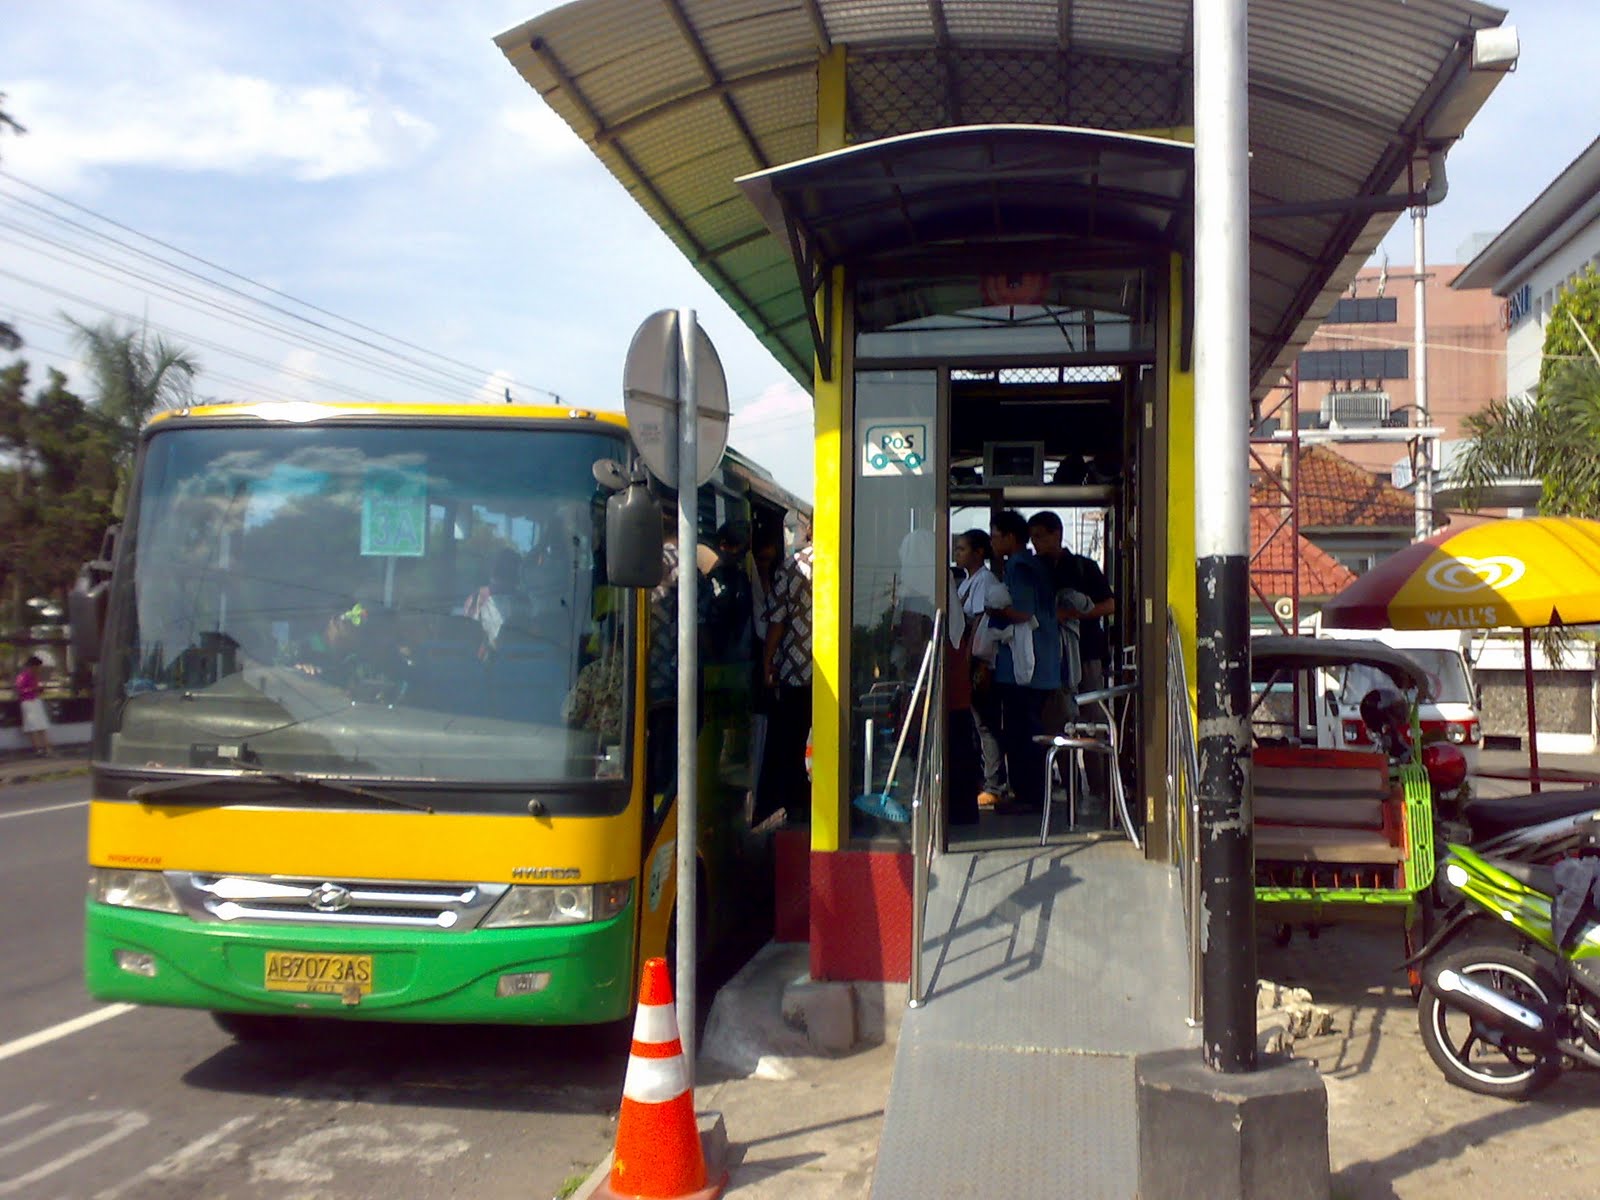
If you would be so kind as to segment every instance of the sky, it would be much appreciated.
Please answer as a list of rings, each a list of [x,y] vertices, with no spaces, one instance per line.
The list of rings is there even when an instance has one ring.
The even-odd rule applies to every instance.
[[[0,136],[0,317],[18,327],[37,381],[53,365],[82,382],[66,314],[81,322],[140,320],[191,349],[200,362],[199,393],[210,398],[470,398],[564,403],[598,409],[620,408],[622,361],[637,325],[658,308],[693,307],[720,351],[734,415],[731,440],[801,495],[812,495],[808,398],[567,127],[546,108],[493,45],[492,37],[555,5],[537,0],[414,0],[200,4],[197,0],[59,0],[9,5],[0,30],[0,91],[27,136]],[[1472,234],[1499,231],[1600,132],[1593,47],[1600,44],[1600,5],[1581,0],[1530,0],[1509,8],[1522,40],[1521,61],[1449,157],[1451,194],[1428,218],[1429,263],[1451,263]],[[1412,261],[1410,222],[1402,220],[1383,244],[1393,267]],[[186,266],[205,282],[137,253]]]

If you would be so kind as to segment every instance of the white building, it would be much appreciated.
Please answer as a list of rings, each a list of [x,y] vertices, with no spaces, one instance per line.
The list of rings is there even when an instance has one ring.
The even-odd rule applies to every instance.
[[[1505,395],[1524,396],[1537,384],[1546,325],[1561,288],[1591,263],[1600,268],[1600,141],[1598,137],[1456,277],[1451,286],[1458,289],[1489,287],[1503,302],[1507,331]]]

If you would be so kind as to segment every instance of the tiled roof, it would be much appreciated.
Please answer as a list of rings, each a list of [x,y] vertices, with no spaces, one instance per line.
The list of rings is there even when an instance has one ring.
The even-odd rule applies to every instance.
[[[1299,453],[1298,484],[1301,529],[1365,528],[1411,530],[1414,526],[1414,503],[1411,497],[1393,486],[1382,477],[1351,462],[1334,451],[1323,446],[1302,446]],[[1252,501],[1257,504],[1278,504],[1287,500],[1275,484],[1257,484]]]
[[[1281,518],[1281,509],[1256,507],[1251,509],[1251,548],[1253,557],[1250,568],[1252,582],[1269,601],[1292,594],[1294,562],[1289,525],[1276,528]],[[1334,595],[1356,580],[1356,575],[1325,551],[1301,535],[1298,540],[1300,567],[1299,591],[1302,598],[1323,598]],[[1265,542],[1265,549],[1256,554]]]

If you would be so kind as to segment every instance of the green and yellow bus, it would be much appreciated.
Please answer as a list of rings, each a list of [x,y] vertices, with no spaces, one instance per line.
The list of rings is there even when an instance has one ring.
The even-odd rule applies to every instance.
[[[148,426],[110,575],[79,593],[78,649],[98,660],[85,955],[87,988],[97,999],[207,1009],[235,1036],[269,1036],[299,1017],[531,1024],[598,1023],[627,1016],[642,958],[667,951],[675,898],[675,688],[651,687],[651,674],[675,678],[675,662],[652,656],[675,644],[675,590],[614,587],[606,573],[606,493],[594,464],[633,457],[620,415],[527,406],[332,406],[284,403],[213,406],[164,414]],[[705,655],[700,690],[700,891],[707,942],[769,909],[771,846],[750,832],[742,807],[752,786],[751,669],[739,650]],[[805,514],[802,503],[732,451],[698,497],[702,535],[734,521],[769,539]]]

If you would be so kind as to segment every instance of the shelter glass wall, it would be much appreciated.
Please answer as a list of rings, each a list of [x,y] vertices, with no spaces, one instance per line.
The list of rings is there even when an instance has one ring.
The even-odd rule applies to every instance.
[[[850,789],[852,796],[885,788],[898,718],[904,712],[933,629],[934,615],[944,596],[939,586],[946,560],[938,527],[938,374],[932,370],[858,371],[855,376],[856,484],[854,503],[851,625],[850,738]],[[867,721],[872,721],[872,778],[867,779]],[[900,795],[909,794],[903,768]]]
[[[944,255],[920,270],[890,263],[851,278],[844,350],[846,410],[839,463],[849,481],[846,638],[840,765],[847,797],[885,791],[894,747],[936,614],[951,603],[950,537],[955,528],[986,527],[1000,508],[1056,511],[1066,526],[1066,545],[1092,557],[1106,573],[1119,605],[1108,623],[1109,682],[1137,682],[1148,689],[1127,712],[1125,773],[1136,810],[1154,811],[1138,785],[1161,776],[1143,752],[1147,713],[1160,711],[1163,651],[1146,636],[1165,600],[1164,424],[1155,418],[1165,405],[1169,292],[1167,262],[1138,254],[1020,275],[991,271],[992,247],[969,249],[966,267]],[[920,722],[910,724],[893,797],[910,800]],[[1033,463],[1000,463],[998,448],[1034,449]],[[935,712],[928,731],[932,746],[945,745],[944,713]],[[890,829],[852,816],[853,832],[880,837]],[[1141,534],[1157,551],[1140,554]]]

